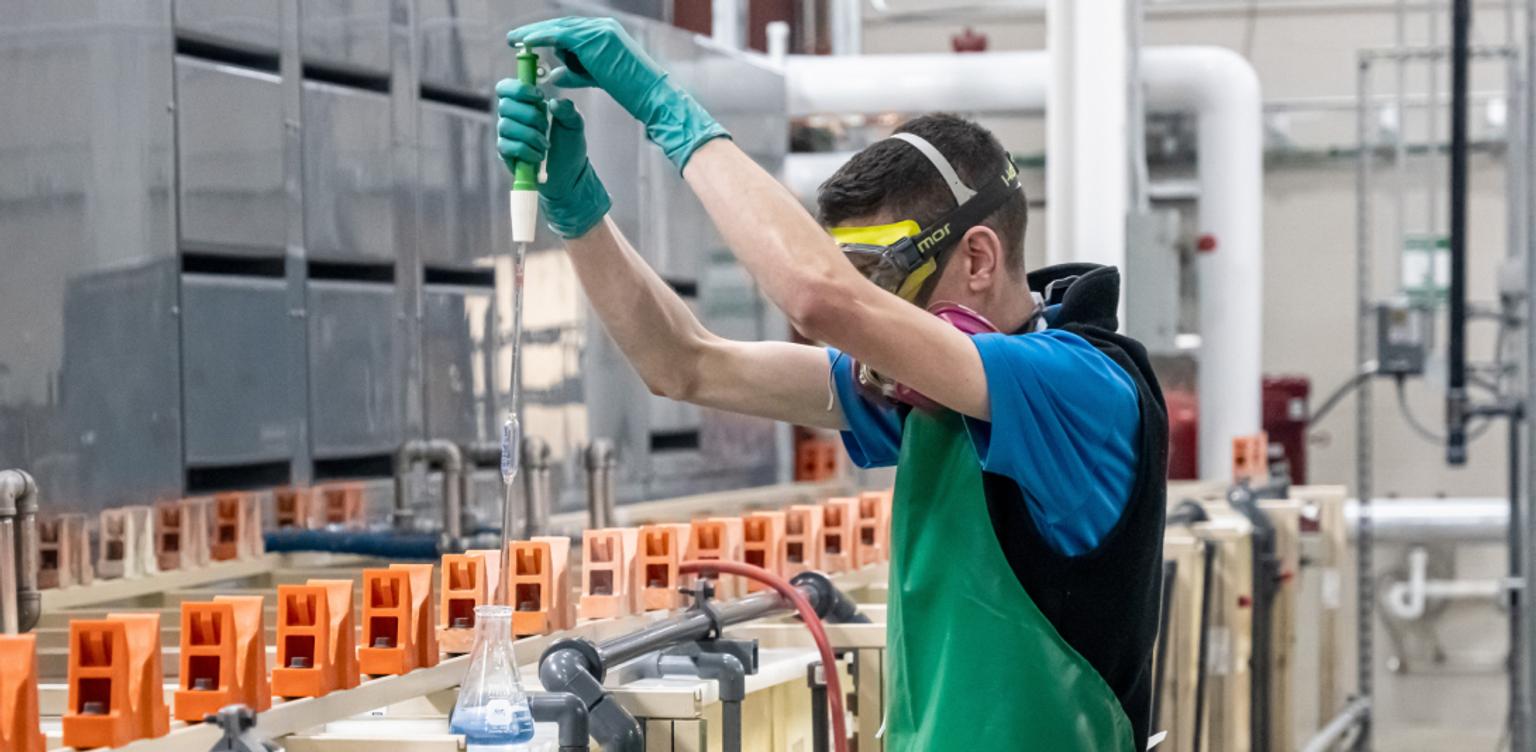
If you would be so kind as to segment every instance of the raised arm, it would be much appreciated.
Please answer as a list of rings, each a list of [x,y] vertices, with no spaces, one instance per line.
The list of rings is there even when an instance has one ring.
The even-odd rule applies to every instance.
[[[509,43],[552,48],[565,65],[551,79],[557,86],[601,88],[644,125],[647,136],[676,165],[702,202],[732,250],[765,292],[803,333],[831,344],[951,409],[985,420],[989,415],[985,376],[980,357],[967,336],[946,323],[868,282],[844,259],[836,244],[788,191],[729,140],[727,132],[687,93],[676,86],[613,19],[563,18],[529,25],[509,32]]]
[[[606,215],[611,201],[587,158],[582,119],[568,100],[554,103],[548,135],[543,132],[547,106],[538,90],[510,80],[498,84],[499,148],[504,158],[544,162],[547,179],[540,189],[541,211],[552,228],[563,236],[572,265],[598,317],[653,393],[702,405],[806,425],[842,429],[842,413],[829,401],[828,360],[822,349],[782,342],[734,342],[709,333],[679,296],[644,261]]]

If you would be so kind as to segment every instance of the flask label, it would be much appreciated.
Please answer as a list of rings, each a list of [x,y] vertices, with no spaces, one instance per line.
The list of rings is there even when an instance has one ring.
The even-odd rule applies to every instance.
[[[491,700],[484,708],[484,724],[487,730],[505,730],[511,727],[514,717],[514,709],[511,702],[503,698]]]

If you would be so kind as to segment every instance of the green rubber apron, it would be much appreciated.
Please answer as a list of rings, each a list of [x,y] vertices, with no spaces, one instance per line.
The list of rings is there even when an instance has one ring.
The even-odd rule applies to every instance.
[[[893,505],[891,583],[889,598],[886,749],[895,752],[1018,750],[1133,752],[1131,724],[1115,694],[1086,660],[1063,640],[1017,580],[995,536],[987,507],[980,464],[960,417],[950,411],[936,416],[913,410],[905,420]]]

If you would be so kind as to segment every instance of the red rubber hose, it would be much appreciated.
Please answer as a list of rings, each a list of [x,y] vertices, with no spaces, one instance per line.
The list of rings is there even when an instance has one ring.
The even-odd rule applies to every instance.
[[[805,596],[785,579],[763,568],[740,562],[713,560],[693,560],[680,563],[679,574],[696,574],[707,571],[743,576],[771,587],[794,605],[817,646],[825,671],[833,735],[833,745],[836,752],[848,752],[844,701],[837,664],[828,638],[821,621]]]

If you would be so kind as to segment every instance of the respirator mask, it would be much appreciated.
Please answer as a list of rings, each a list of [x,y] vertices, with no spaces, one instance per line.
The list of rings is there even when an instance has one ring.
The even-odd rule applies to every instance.
[[[955,246],[968,230],[978,225],[1021,190],[1016,167],[1006,158],[1002,172],[975,191],[961,180],[948,160],[928,141],[908,132],[890,136],[919,150],[938,171],[955,198],[956,208],[925,228],[912,220],[870,227],[837,227],[830,231],[846,257],[860,273],[877,286],[915,304],[923,288],[937,273],[943,254]],[[881,401],[932,410],[940,407],[916,391],[854,361],[850,361],[856,385],[864,395]],[[969,335],[999,330],[976,311],[955,303],[941,301],[928,305],[927,310]]]

